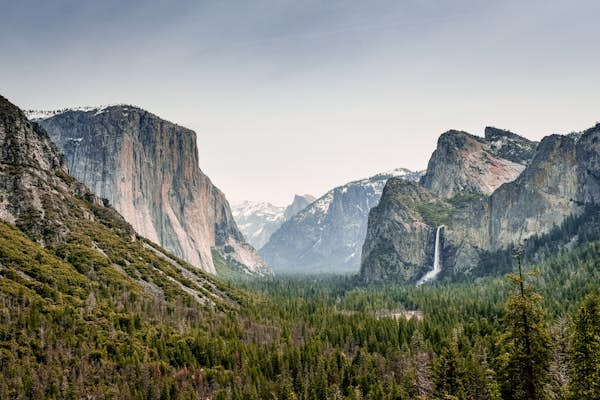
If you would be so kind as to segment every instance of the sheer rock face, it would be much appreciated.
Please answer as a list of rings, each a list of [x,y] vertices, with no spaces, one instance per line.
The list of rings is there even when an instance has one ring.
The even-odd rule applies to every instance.
[[[579,135],[550,135],[540,142],[533,154],[530,150],[532,142],[487,128],[485,140],[459,132],[447,133],[439,141],[428,170],[421,183],[429,188],[415,188],[389,181],[379,204],[370,214],[367,236],[363,249],[361,274],[366,281],[386,280],[392,277],[406,281],[414,281],[430,267],[433,255],[432,234],[436,226],[444,225],[444,238],[442,246],[442,268],[467,274],[478,265],[484,252],[494,252],[520,242],[531,236],[547,233],[564,221],[567,216],[581,213],[586,204],[600,204],[600,124]],[[491,160],[491,156],[522,166],[522,172],[513,178],[502,168],[481,169],[479,174],[461,173],[473,167],[473,160]],[[481,184],[485,182],[499,182],[506,181],[487,194],[491,186]],[[446,158],[450,164],[446,172],[440,162]],[[499,177],[488,179],[495,172],[500,173]]]
[[[585,203],[589,203],[600,204],[600,123],[584,132],[580,138],[574,137],[577,142],[577,164],[579,168],[580,178],[577,201]]]
[[[500,186],[517,178],[524,169],[532,157],[537,144],[510,132],[494,128],[486,128],[486,138],[477,137],[465,132],[452,130],[445,133],[440,136],[437,147],[430,159],[426,173],[421,180],[422,185],[438,195],[449,198],[461,193],[490,194]]]
[[[67,111],[39,121],[64,154],[70,173],[88,186],[95,193],[108,200],[139,234],[159,244],[190,263],[211,273],[215,273],[211,249],[215,247],[222,250],[228,245],[227,257],[245,265],[251,271],[264,272],[264,264],[250,246],[246,244],[234,221],[227,201],[224,195],[199,168],[195,132],[164,120],[148,112],[132,106],[112,106],[104,108],[81,111]]]
[[[516,181],[503,186],[493,193],[489,199],[489,250],[498,250],[510,243],[517,243],[536,233],[540,234],[548,232],[554,225],[560,225],[566,216],[578,211],[579,206],[572,200],[576,199],[579,186],[579,169],[577,165],[576,144],[574,139],[566,136],[553,135],[543,139],[539,146],[538,151],[531,164]]]
[[[433,261],[433,249],[435,237],[435,228],[427,224],[417,209],[418,204],[433,202],[436,198],[434,194],[415,183],[394,178],[390,178],[385,186],[379,204],[370,210],[366,238],[362,249],[361,276],[365,282],[385,280],[391,278],[400,279],[404,281],[412,281],[425,264]]]
[[[297,273],[336,272],[358,272],[361,260],[361,249],[366,236],[368,215],[371,208],[378,204],[385,184],[388,179],[395,176],[408,180],[418,181],[422,173],[400,168],[368,178],[351,182],[333,189],[313,202],[281,226],[259,252],[274,270]]]

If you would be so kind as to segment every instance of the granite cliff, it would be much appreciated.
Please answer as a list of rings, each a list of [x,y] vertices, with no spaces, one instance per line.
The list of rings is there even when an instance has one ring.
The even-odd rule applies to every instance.
[[[433,260],[433,237],[435,230],[425,219],[418,209],[419,204],[429,203],[437,199],[433,194],[416,183],[395,178],[391,178],[387,181],[379,204],[370,210],[366,237],[362,250],[362,265],[368,265],[360,270],[365,282],[389,279],[393,278],[408,281],[414,278],[414,271],[420,269],[422,265]]]
[[[371,211],[366,239],[363,248],[361,275],[365,281],[377,281],[392,278],[414,282],[432,266],[434,233],[438,226],[443,226],[441,258],[445,275],[469,276],[484,267],[491,254],[498,254],[534,236],[541,243],[544,236],[560,229],[567,219],[582,215],[587,208],[598,206],[600,197],[600,124],[580,134],[547,136],[538,145],[507,131],[487,127],[485,138],[479,138],[460,131],[450,131],[441,136],[420,186],[401,184],[390,179],[378,206]],[[567,241],[584,240],[572,230],[567,233],[563,228],[561,235],[571,235]]]
[[[421,181],[422,185],[438,195],[448,198],[460,193],[472,193],[489,195],[504,183],[512,181],[517,178],[527,165],[533,156],[537,143],[528,140],[508,131],[488,127],[485,131],[485,137],[481,138],[462,131],[451,130],[441,135],[436,149],[430,159],[427,170]]]
[[[139,234],[160,245],[193,265],[212,273],[216,273],[212,251],[218,251],[228,261],[243,268],[249,272],[261,274],[269,271],[250,245],[246,243],[235,223],[225,196],[200,169],[195,135],[193,131],[164,120],[137,107],[121,105],[78,110],[67,110],[37,121],[48,131],[51,138],[63,153],[71,174],[86,185],[99,196],[106,199],[133,227]]]

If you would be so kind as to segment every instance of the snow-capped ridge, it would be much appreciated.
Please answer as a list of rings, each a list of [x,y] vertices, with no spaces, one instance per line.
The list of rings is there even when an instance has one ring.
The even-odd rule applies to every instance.
[[[238,227],[244,235],[245,239],[257,249],[263,246],[270,238],[271,234],[275,231],[287,220],[303,209],[314,200],[313,196],[305,194],[306,195],[295,195],[292,203],[286,207],[274,205],[268,202],[245,201],[232,205],[232,213]]]
[[[374,175],[370,177],[357,180],[335,187],[316,200],[304,210],[298,213],[294,218],[302,218],[302,214],[306,213],[315,214],[321,213],[326,214],[333,199],[336,192],[345,193],[353,186],[360,186],[370,188],[375,192],[380,194],[387,180],[392,177],[404,178],[409,180],[418,181],[425,171],[411,171],[405,168],[397,168],[392,170],[387,171]]]
[[[101,114],[110,108],[115,107],[121,107],[125,110],[130,107],[130,108],[141,109],[141,108],[133,105],[121,103],[113,103],[115,104],[110,104],[95,106],[80,106],[68,107],[60,109],[50,110],[45,110],[33,109],[23,110],[28,119],[32,121],[39,120],[47,119],[57,115],[62,114],[68,112],[93,112],[97,115]]]
[[[424,172],[413,172],[403,168],[399,168],[380,173],[370,177],[357,180],[333,188],[284,223],[277,231],[272,234],[268,242],[258,251],[275,271],[312,273],[325,272],[355,272],[359,269],[362,244],[366,235],[368,215],[372,207],[377,205],[388,179],[394,177],[415,181],[419,180]]]

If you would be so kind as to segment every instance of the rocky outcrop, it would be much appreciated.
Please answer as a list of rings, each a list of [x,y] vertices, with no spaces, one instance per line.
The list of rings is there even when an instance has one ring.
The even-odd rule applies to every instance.
[[[510,132],[493,128],[486,128],[486,134],[485,138],[478,137],[462,131],[451,130],[441,135],[438,141],[437,147],[430,159],[426,173],[421,180],[421,184],[439,196],[449,198],[461,193],[490,194],[504,183],[512,181],[518,177],[530,160],[537,144]]]
[[[499,158],[505,159],[523,165],[528,165],[533,158],[535,154],[538,143],[527,139],[512,132],[492,127],[486,127],[484,133],[485,141],[489,147],[489,151]]]
[[[38,124],[30,122],[24,113],[0,95],[0,219],[18,227],[43,246],[53,245],[62,241],[70,232],[64,221],[70,213],[89,214],[85,209],[64,203],[64,199],[69,196],[77,196],[98,206],[103,206],[102,200],[88,191],[86,187],[69,176],[67,168],[61,155],[44,130]]]
[[[404,179],[416,181],[422,175],[402,168],[334,188],[308,206],[282,225],[271,237],[268,243],[259,252],[275,271],[301,273],[330,272],[356,272],[360,265],[361,249],[366,235],[368,215],[371,208],[377,205],[386,181],[393,176],[398,176]]]
[[[248,242],[257,249],[261,248],[267,243],[271,236],[281,225],[315,200],[313,196],[305,194],[306,195],[295,195],[292,203],[286,207],[281,207],[265,202],[258,202],[246,201],[232,206],[232,212],[237,225]]]
[[[391,178],[387,181],[379,204],[370,211],[368,221],[368,227],[365,241],[362,249],[361,276],[365,282],[384,280],[392,278],[413,281],[424,264],[432,263],[435,228],[428,224],[418,208],[422,204],[430,203],[437,200],[431,192],[415,183],[395,178]]]
[[[250,246],[246,244],[234,221],[227,201],[224,195],[199,168],[196,137],[193,131],[164,120],[148,112],[136,107],[121,105],[95,109],[68,110],[39,121],[64,154],[70,173],[89,187],[93,192],[106,199],[134,228],[139,234],[160,245],[192,264],[209,272],[216,273],[212,258],[212,248],[216,249],[232,262],[241,263],[250,271],[260,273],[266,272],[265,265]]]
[[[552,135],[543,139],[531,164],[515,181],[501,187],[489,197],[489,238],[488,249],[494,251],[506,246],[507,244],[520,242],[533,234],[542,234],[547,232],[553,227],[560,224],[566,216],[578,211],[580,207],[576,201],[580,184],[580,169],[577,164],[577,152],[575,140],[567,136]]]
[[[430,162],[428,170],[421,182],[425,188],[416,189],[390,181],[379,204],[371,213],[361,268],[361,275],[365,281],[387,280],[393,277],[405,281],[414,281],[425,274],[432,264],[431,234],[437,226],[443,225],[442,262],[446,273],[468,275],[481,266],[484,257],[506,249],[533,236],[540,237],[556,229],[568,218],[583,213],[586,206],[600,204],[600,124],[579,135],[552,135],[544,138],[532,153],[533,143],[508,132],[487,128],[485,139],[454,131],[442,135]],[[522,172],[516,177],[506,173],[507,169],[496,167],[507,162],[522,166]],[[442,168],[445,161],[449,163],[448,169]]]

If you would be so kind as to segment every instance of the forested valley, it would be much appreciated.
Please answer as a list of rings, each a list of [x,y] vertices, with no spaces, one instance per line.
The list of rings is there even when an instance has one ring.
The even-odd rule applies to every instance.
[[[591,399],[600,397],[600,302],[597,291],[599,277],[600,243],[594,242],[536,265],[524,264],[522,281],[514,259],[510,275],[460,283],[441,283],[417,287],[393,283],[367,286],[357,285],[355,277],[299,277],[256,279],[221,284],[223,289],[236,299],[235,306],[224,304],[204,308],[181,296],[165,300],[154,299],[105,279],[87,280],[91,275],[103,276],[111,266],[93,264],[78,271],[35,245],[13,228],[3,226],[3,240],[0,247],[0,307],[0,399],[72,398],[169,399]]]

